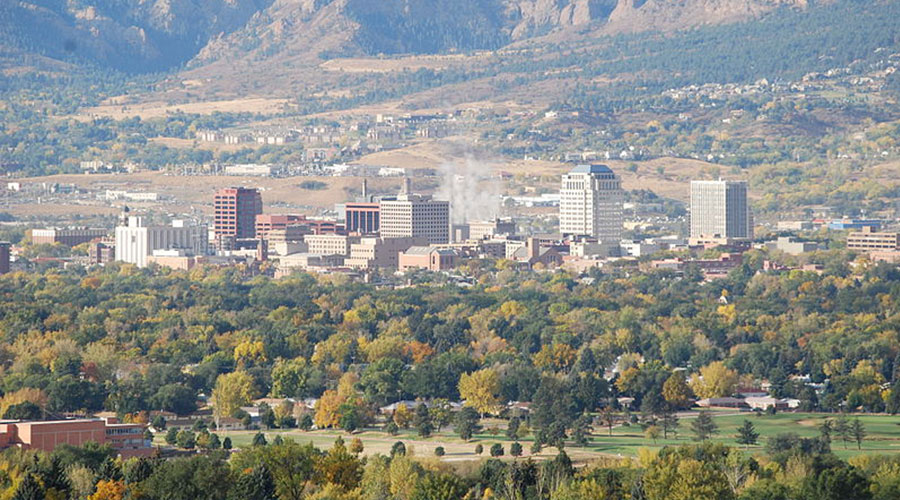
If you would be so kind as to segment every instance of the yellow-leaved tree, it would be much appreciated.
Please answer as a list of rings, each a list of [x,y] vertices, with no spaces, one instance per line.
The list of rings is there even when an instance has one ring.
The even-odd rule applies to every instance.
[[[499,375],[492,369],[486,368],[467,374],[462,374],[458,386],[461,398],[465,400],[465,404],[474,408],[484,416],[484,414],[494,411],[498,404],[498,396],[500,388]]]
[[[720,361],[715,361],[700,369],[700,373],[692,376],[691,387],[696,395],[701,398],[708,398],[728,396],[733,393],[739,379],[737,372],[726,367],[724,363]]]
[[[250,375],[243,371],[237,371],[231,373],[223,374],[218,376],[212,395],[212,403],[214,407],[214,415],[218,427],[221,418],[232,416],[237,409],[250,403],[256,395],[256,391],[253,379]]]

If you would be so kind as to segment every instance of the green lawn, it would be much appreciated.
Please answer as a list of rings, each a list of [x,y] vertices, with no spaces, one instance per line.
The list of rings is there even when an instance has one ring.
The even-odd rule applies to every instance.
[[[401,441],[414,448],[417,456],[432,456],[437,445],[446,448],[445,460],[472,460],[488,456],[487,451],[493,443],[502,443],[508,453],[510,441],[506,437],[498,419],[486,422],[485,429],[468,442],[464,442],[456,435],[446,430],[427,439],[422,439],[412,430],[402,430],[398,436],[391,436],[378,430],[366,430],[350,435],[344,432],[329,430],[304,432],[297,430],[277,430],[263,431],[270,442],[278,435],[303,443],[309,442],[321,449],[328,449],[339,435],[346,441],[358,436],[363,442],[366,455],[378,453],[387,454],[395,441]],[[570,442],[565,450],[576,460],[587,460],[601,456],[636,456],[640,448],[660,448],[667,445],[681,445],[695,442],[690,427],[693,417],[680,418],[677,437],[661,438],[654,442],[644,437],[641,427],[637,425],[615,427],[610,437],[606,428],[596,427],[589,443],[586,447],[577,447]],[[739,447],[734,437],[745,419],[751,421],[760,435],[759,445],[750,447],[750,452],[762,452],[767,438],[780,433],[791,432],[804,437],[819,436],[818,425],[826,416],[821,414],[781,413],[774,415],[757,415],[753,413],[716,412],[713,417],[719,431],[711,440]],[[839,457],[846,458],[860,454],[900,453],[900,417],[877,415],[862,415],[858,417],[866,427],[867,435],[859,451],[855,442],[844,443],[834,435],[832,448]],[[256,431],[219,432],[220,437],[230,437],[235,448],[248,447]],[[520,441],[527,457],[534,437],[530,435]],[[535,458],[551,457],[557,452],[553,447],[545,450]],[[485,450],[480,457],[473,452],[476,444],[481,444]],[[163,435],[157,435],[156,444],[164,444]]]

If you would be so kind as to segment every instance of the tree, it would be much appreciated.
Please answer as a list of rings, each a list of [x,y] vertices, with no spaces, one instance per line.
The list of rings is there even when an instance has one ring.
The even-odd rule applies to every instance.
[[[263,426],[268,430],[274,427],[275,425],[276,418],[274,410],[266,404],[261,404],[259,408],[260,414],[260,421]]]
[[[26,472],[16,488],[11,500],[45,500],[45,493],[40,483],[33,473],[29,472]]]
[[[232,448],[232,443],[231,438],[226,436],[222,442],[222,449],[225,450],[231,450]]]
[[[710,415],[706,411],[701,411],[691,424],[691,428],[695,434],[697,440],[702,441],[709,439],[713,434],[717,433],[718,428]]]
[[[521,424],[521,419],[518,417],[513,417],[509,420],[506,431],[506,436],[510,439],[516,440],[518,436],[518,432]]]
[[[726,367],[724,363],[720,361],[715,361],[700,369],[700,374],[693,377],[691,386],[694,392],[698,397],[707,398],[728,396],[733,393],[738,381],[738,376],[737,372]]]
[[[680,372],[675,372],[667,379],[663,385],[662,394],[666,402],[677,408],[684,408],[688,406],[693,394],[684,376]]]
[[[501,443],[496,443],[491,446],[490,451],[490,455],[493,457],[499,457],[504,455],[504,449]]]
[[[240,475],[231,491],[231,498],[243,500],[244,499],[277,500],[275,483],[272,475],[265,463],[261,463],[252,469],[247,473]]]
[[[363,441],[358,437],[351,440],[348,450],[355,455],[358,455],[364,451]]]
[[[861,449],[861,444],[866,436],[866,430],[864,425],[859,418],[855,418],[851,423],[849,427],[849,433],[853,438],[856,442],[860,451]]]
[[[219,436],[215,432],[209,435],[209,439],[207,443],[207,447],[212,450],[217,450],[222,447],[222,443]]]
[[[391,421],[384,425],[384,431],[388,434],[392,436],[395,436],[399,434],[399,428],[398,426],[395,422]]]
[[[656,425],[651,425],[646,428],[644,432],[644,436],[648,439],[652,440],[655,444],[660,436],[661,432],[660,427]]]
[[[175,383],[165,385],[159,388],[155,395],[150,398],[149,402],[152,408],[166,411],[173,412],[179,415],[186,415],[196,410],[196,395],[193,390],[181,384]]]
[[[166,418],[161,415],[156,415],[151,422],[151,426],[158,431],[166,430]]]
[[[480,455],[482,454],[484,450],[483,445],[479,443],[479,444],[476,445],[474,451],[476,455]]]
[[[445,455],[445,451],[444,447],[440,446],[439,446],[435,448],[434,452],[435,456],[440,457],[441,457]]]
[[[427,438],[431,436],[433,429],[430,412],[423,402],[416,407],[413,423],[420,437]]]
[[[475,408],[482,416],[495,410],[499,402],[498,397],[500,386],[499,375],[492,369],[487,368],[467,374],[461,375],[458,386],[460,397],[464,399],[466,405]]]
[[[668,440],[668,436],[671,432],[677,436],[677,430],[679,426],[679,419],[676,413],[671,408],[667,408],[660,414],[660,418],[659,420],[662,427],[664,438]]]
[[[847,449],[847,442],[849,441],[851,434],[851,428],[848,420],[846,416],[842,414],[838,418],[834,420],[833,426],[833,430],[834,434],[841,438],[844,443],[844,448]]]
[[[314,424],[312,416],[308,413],[304,413],[300,418],[298,422],[298,428],[304,431],[310,431]]]
[[[572,435],[573,439],[578,446],[586,446],[591,430],[591,419],[589,415],[583,413],[573,424],[573,428]]]
[[[125,493],[125,484],[121,481],[99,480],[96,486],[96,490],[92,495],[88,496],[88,500],[123,500]]]
[[[339,416],[338,423],[340,428],[350,433],[352,433],[362,426],[362,416],[357,405],[350,403],[344,403],[339,406],[338,411]]]
[[[390,453],[391,457],[398,455],[402,455],[401,456],[406,454],[406,449],[405,444],[401,441],[396,441],[392,446]]]
[[[264,434],[259,432],[253,436],[251,445],[255,447],[260,446],[266,446],[267,442],[266,438]]]
[[[749,420],[744,419],[742,426],[738,430],[736,437],[738,443],[748,447],[757,443],[759,437],[759,433],[755,431],[753,423]]]
[[[617,417],[615,412],[611,405],[612,404],[608,404],[604,406],[600,413],[600,421],[607,427],[609,436],[613,435],[612,434],[612,429],[615,425],[617,421]]]
[[[818,428],[822,439],[829,443],[831,442],[831,437],[834,430],[834,422],[830,419],[826,418],[819,424]]]
[[[514,457],[520,457],[523,453],[523,448],[521,444],[517,441],[510,445],[510,455]]]
[[[217,427],[222,417],[229,417],[233,415],[235,411],[250,403],[255,395],[255,391],[253,379],[250,375],[242,371],[234,372],[220,375],[216,380],[215,388],[213,389],[212,398]]]
[[[176,442],[179,448],[188,449],[193,449],[196,444],[196,436],[194,432],[189,430],[182,430],[177,433]]]
[[[169,428],[166,433],[165,438],[165,442],[170,445],[175,445],[177,442],[178,433],[178,429],[174,428]]]
[[[3,419],[24,420],[40,420],[43,416],[43,410],[36,404],[30,401],[26,401],[21,403],[11,405],[3,415]]]
[[[438,398],[433,400],[429,410],[433,424],[437,432],[440,432],[443,427],[449,424],[452,415],[449,401],[444,398]]]
[[[338,438],[332,447],[316,465],[317,472],[320,474],[323,480],[339,486],[345,491],[349,491],[355,489],[358,485],[362,477],[362,464],[356,457],[348,451],[342,439]]]
[[[315,406],[315,412],[314,423],[320,429],[336,427],[340,425],[340,408],[346,401],[346,399],[333,390],[328,390],[320,397]]]
[[[395,424],[401,428],[408,428],[413,418],[413,414],[405,403],[401,403],[397,405],[397,406],[393,414],[392,419]]]
[[[474,408],[470,407],[464,407],[457,413],[456,424],[456,429],[462,439],[466,441],[470,440],[475,432],[477,432],[479,428],[478,424],[479,418],[478,414]]]

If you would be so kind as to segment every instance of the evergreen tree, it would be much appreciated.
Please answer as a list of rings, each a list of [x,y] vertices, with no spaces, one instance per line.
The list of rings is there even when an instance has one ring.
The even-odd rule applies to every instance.
[[[13,496],[12,495],[12,500],[45,500],[45,492],[35,475],[30,472],[26,472],[22,480],[17,487]]]
[[[232,446],[232,442],[231,438],[226,436],[222,442],[222,449],[227,450],[231,450],[233,445]]]
[[[278,498],[276,493],[274,480],[271,473],[265,464],[266,463],[262,463],[251,470],[249,474],[244,474],[239,477],[231,492],[233,500],[255,499],[264,500],[275,500]]]
[[[710,415],[706,411],[701,411],[697,417],[691,424],[691,428],[695,434],[697,440],[704,441],[710,438],[713,434],[717,433],[718,428]]]
[[[427,438],[431,436],[433,429],[431,414],[425,404],[419,404],[416,408],[413,420],[413,424],[417,431],[420,437]]]
[[[749,420],[745,419],[742,426],[738,430],[736,437],[737,442],[748,447],[757,443],[759,437],[759,433],[755,431],[753,423]]]
[[[169,428],[166,433],[165,438],[165,442],[170,445],[174,446],[177,442],[178,430],[175,428]]]
[[[456,429],[462,439],[467,441],[472,438],[473,434],[479,430],[478,422],[479,420],[479,416],[476,410],[470,407],[463,407],[457,415],[456,422]]]
[[[521,419],[518,417],[513,417],[509,420],[506,432],[506,436],[510,439],[514,440],[517,438],[519,429],[521,424]]]
[[[258,431],[253,437],[251,445],[255,447],[262,446],[266,446],[267,442],[266,438],[264,434]]]
[[[834,421],[833,426],[834,434],[836,435],[843,441],[845,450],[847,447],[847,442],[849,441],[851,434],[851,428],[848,420],[846,416],[842,414]]]
[[[515,442],[510,445],[510,455],[514,457],[518,457],[522,455],[523,451],[522,445],[518,442]]]

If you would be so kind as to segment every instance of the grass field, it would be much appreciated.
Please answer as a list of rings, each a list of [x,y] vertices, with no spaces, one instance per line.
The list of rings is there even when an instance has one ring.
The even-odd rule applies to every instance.
[[[352,434],[329,430],[318,431],[280,430],[263,431],[270,443],[277,435],[302,443],[310,442],[320,449],[329,449],[337,437],[341,436],[346,442],[357,437],[364,443],[364,455],[388,454],[394,442],[401,441],[414,450],[417,456],[433,457],[435,448],[441,446],[445,448],[444,461],[476,460],[487,457],[490,446],[495,443],[503,444],[508,458],[510,441],[501,430],[494,433],[484,431],[476,435],[467,443],[447,429],[427,439],[422,439],[412,430],[404,430],[396,437],[377,430],[366,430]],[[611,437],[605,428],[595,428],[588,446],[579,447],[567,442],[566,451],[573,460],[582,462],[608,456],[623,457],[636,456],[641,448],[659,449],[665,446],[695,443],[690,427],[693,416],[687,416],[680,419],[677,437],[661,438],[654,442],[644,436],[640,425],[614,427]],[[759,444],[748,448],[749,453],[763,454],[767,439],[778,434],[789,432],[805,437],[819,436],[818,425],[827,417],[821,414],[789,413],[757,416],[751,413],[717,413],[714,419],[719,431],[711,440],[740,448],[734,437],[745,419],[750,420],[760,435]],[[858,417],[865,426],[867,434],[860,451],[854,441],[844,442],[834,435],[832,447],[835,454],[844,459],[861,454],[891,454],[900,452],[900,418],[882,415],[862,415]],[[248,447],[257,431],[232,431],[219,433],[220,437],[230,437],[235,448]],[[554,457],[556,448],[547,448],[537,455],[529,453],[534,437],[530,435],[521,440],[525,456],[540,459]],[[479,443],[485,451],[479,456],[473,452]],[[164,444],[163,435],[157,435],[156,444]],[[491,421],[485,428],[495,427]]]

